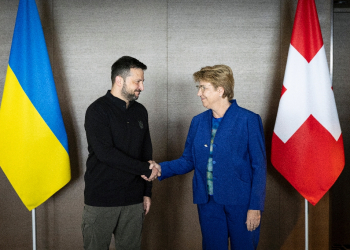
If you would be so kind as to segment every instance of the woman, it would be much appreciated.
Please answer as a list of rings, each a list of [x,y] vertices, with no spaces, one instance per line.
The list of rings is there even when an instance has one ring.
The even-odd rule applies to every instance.
[[[208,66],[193,74],[195,82],[199,82],[197,95],[201,98],[202,103],[208,110],[194,117],[190,127],[183,154],[179,159],[161,163],[160,165],[162,172],[159,181],[175,175],[186,174],[194,169],[193,186],[193,198],[198,207],[199,218],[203,239],[203,249],[210,249],[215,250],[228,249],[228,238],[229,236],[232,249],[243,250],[256,249],[259,238],[261,212],[264,208],[266,176],[266,155],[263,128],[260,116],[238,106],[233,97],[234,80],[231,68],[225,65],[216,65],[212,67]]]

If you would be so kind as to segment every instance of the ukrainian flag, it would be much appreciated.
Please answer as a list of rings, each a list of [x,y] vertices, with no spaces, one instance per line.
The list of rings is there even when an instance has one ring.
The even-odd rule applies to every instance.
[[[62,118],[49,59],[43,32],[35,0],[20,0],[18,10],[7,72],[0,110],[0,165],[18,195],[29,211],[35,208],[44,202],[67,183],[71,178],[67,136]]]

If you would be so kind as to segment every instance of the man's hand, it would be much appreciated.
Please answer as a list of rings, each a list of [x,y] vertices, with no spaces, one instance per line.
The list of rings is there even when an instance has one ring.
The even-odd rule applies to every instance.
[[[152,181],[156,179],[157,177],[161,176],[161,166],[154,161],[150,161],[152,160],[148,161],[150,164],[149,170],[150,168],[152,171],[152,172],[149,178],[148,178],[144,175],[140,176],[147,181]]]
[[[252,231],[256,229],[260,224],[261,216],[261,211],[259,210],[248,210],[247,214],[247,218],[246,222],[248,231]]]
[[[161,175],[161,166],[157,163],[154,161],[148,161],[152,164],[154,164],[150,166],[150,170],[151,169],[154,167],[158,169],[158,172],[157,177],[160,177]]]
[[[151,199],[150,197],[144,196],[143,199],[143,205],[145,213],[145,215],[147,215],[150,209],[151,205]]]

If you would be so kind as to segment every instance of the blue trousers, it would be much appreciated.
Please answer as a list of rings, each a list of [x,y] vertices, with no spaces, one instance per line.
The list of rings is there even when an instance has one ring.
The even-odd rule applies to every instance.
[[[231,250],[255,250],[258,244],[260,231],[260,225],[258,228],[251,232],[247,230],[247,225],[245,224],[247,216],[248,206],[234,206],[217,204],[214,200],[213,196],[210,196],[208,204],[198,204],[197,208],[198,208],[199,219],[202,233],[202,242],[203,250],[228,250],[228,237],[230,240]]]

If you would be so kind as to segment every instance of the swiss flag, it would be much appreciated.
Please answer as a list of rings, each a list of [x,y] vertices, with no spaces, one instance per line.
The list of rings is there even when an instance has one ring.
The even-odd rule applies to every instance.
[[[273,165],[293,186],[304,198],[314,205],[318,202],[334,183],[342,171],[345,164],[343,144],[343,139],[338,117],[331,81],[316,8],[314,0],[299,0],[296,12],[281,96],[272,141],[271,160]]]

